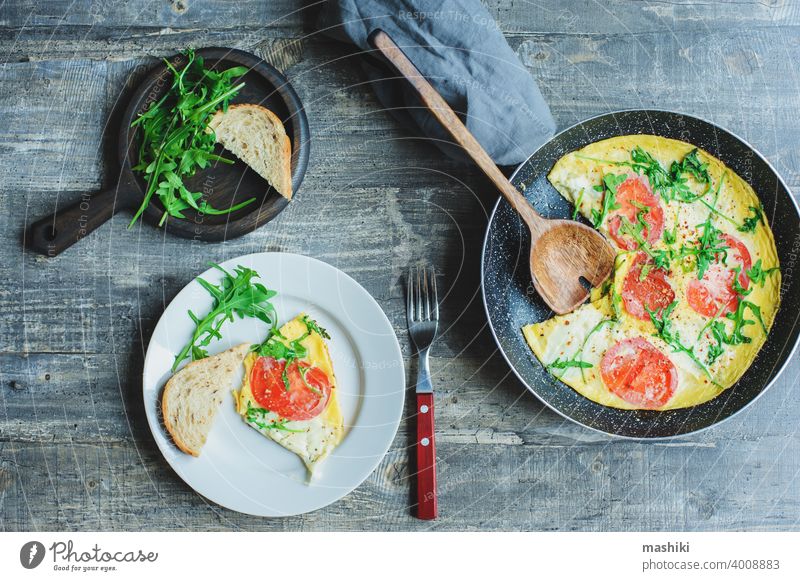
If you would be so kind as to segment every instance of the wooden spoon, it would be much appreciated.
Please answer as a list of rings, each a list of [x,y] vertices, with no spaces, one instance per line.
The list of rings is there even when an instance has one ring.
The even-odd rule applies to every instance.
[[[554,312],[562,314],[572,311],[586,300],[589,294],[582,281],[584,279],[593,286],[599,286],[612,272],[615,256],[614,251],[599,232],[577,221],[548,219],[541,216],[503,174],[446,102],[421,74],[407,57],[383,30],[375,30],[370,37],[370,42],[416,89],[425,105],[496,186],[528,226],[531,236],[530,268],[532,281],[537,291]]]

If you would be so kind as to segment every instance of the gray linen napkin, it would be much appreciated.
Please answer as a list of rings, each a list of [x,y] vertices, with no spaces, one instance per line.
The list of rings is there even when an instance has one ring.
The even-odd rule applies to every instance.
[[[498,165],[516,165],[522,162],[555,132],[555,123],[538,87],[509,45],[485,7],[476,0],[328,0],[319,14],[317,25],[322,32],[337,39],[353,43],[364,51],[374,51],[368,42],[369,33],[378,28],[386,31],[465,122],[468,128]],[[414,90],[377,56],[363,60],[363,65],[381,103],[402,123],[418,133],[431,138],[436,145],[451,157],[465,159],[463,153],[452,145],[450,136],[422,106]]]

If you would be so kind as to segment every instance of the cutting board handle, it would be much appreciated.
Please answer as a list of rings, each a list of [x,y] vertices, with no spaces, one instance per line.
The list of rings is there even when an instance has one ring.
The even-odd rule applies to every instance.
[[[27,231],[24,242],[31,250],[49,257],[56,256],[92,232],[108,220],[121,209],[128,209],[137,195],[134,185],[125,180],[121,180],[118,186],[98,193],[82,195],[79,200],[63,208],[59,208],[51,215],[34,222]]]

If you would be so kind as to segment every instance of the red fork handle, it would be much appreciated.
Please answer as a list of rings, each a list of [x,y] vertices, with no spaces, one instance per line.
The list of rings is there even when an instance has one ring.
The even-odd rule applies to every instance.
[[[417,455],[417,495],[418,501],[417,518],[425,520],[431,520],[437,517],[438,508],[436,488],[436,460],[433,393],[418,393],[417,398],[417,439],[416,443]]]

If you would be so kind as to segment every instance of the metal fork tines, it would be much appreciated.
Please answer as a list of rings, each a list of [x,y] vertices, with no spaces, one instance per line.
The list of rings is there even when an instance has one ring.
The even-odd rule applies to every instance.
[[[429,348],[434,340],[438,329],[439,312],[435,273],[433,267],[423,266],[411,270],[408,277],[407,296],[407,317],[410,336],[419,353],[420,362],[418,383],[416,388],[418,393],[427,393],[432,392],[432,384],[430,380],[428,361]]]

